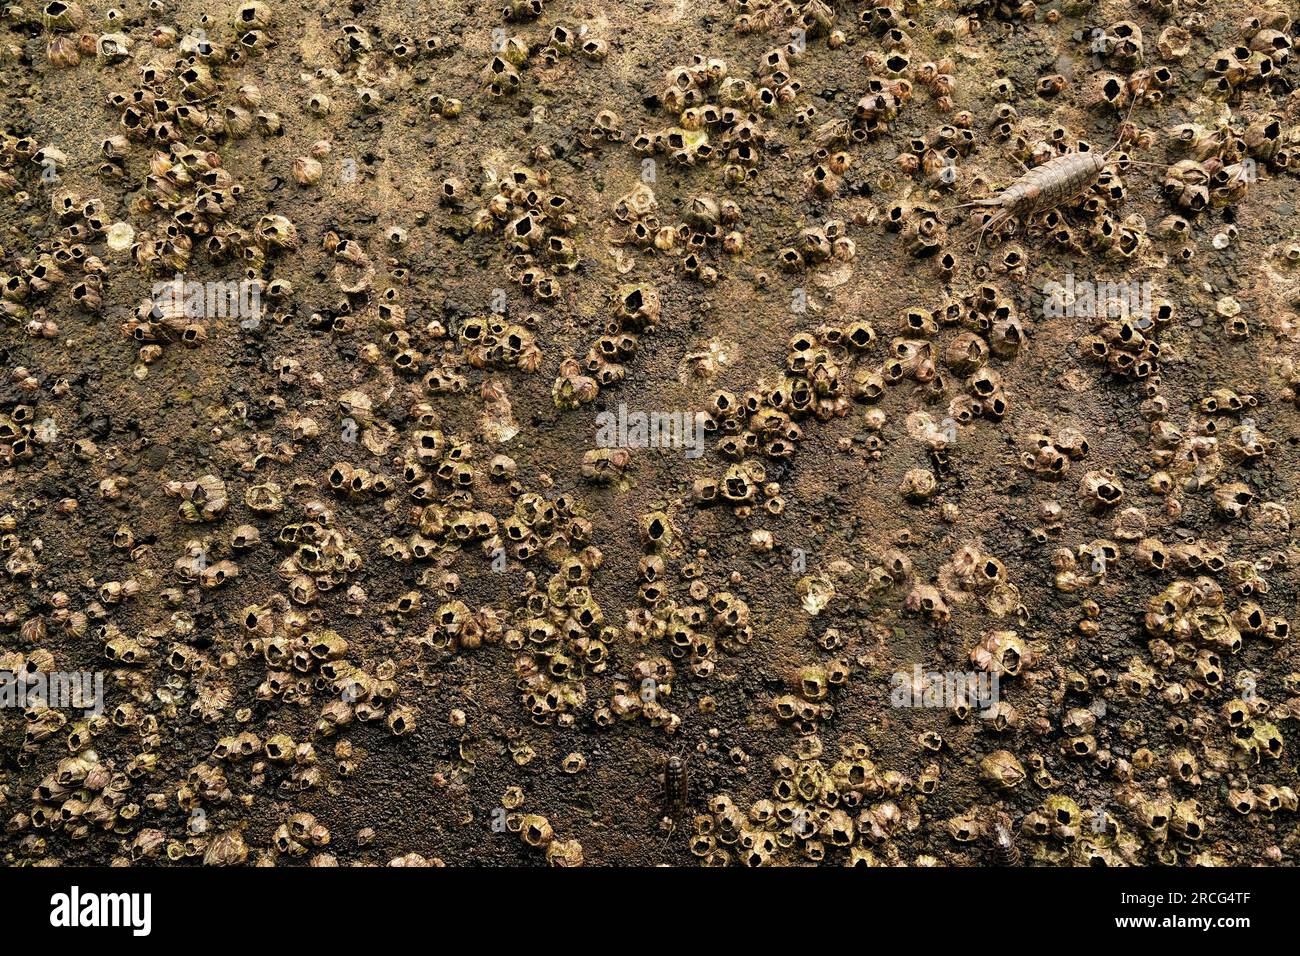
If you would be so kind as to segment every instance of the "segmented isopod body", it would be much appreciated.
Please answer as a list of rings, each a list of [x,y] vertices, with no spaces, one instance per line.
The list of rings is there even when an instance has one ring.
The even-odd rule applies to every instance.
[[[1028,171],[997,195],[965,204],[969,206],[996,207],[1000,211],[986,222],[980,232],[980,241],[987,230],[1000,227],[1010,218],[1027,216],[1052,209],[1084,193],[1096,183],[1107,164],[1109,155],[1123,140],[1123,133],[1106,151],[1074,151],[1058,156]],[[1128,122],[1141,97],[1135,89],[1124,123]]]
[[[984,230],[997,227],[1011,217],[1022,217],[1051,209],[1083,193],[1096,182],[1108,161],[1106,153],[1077,151],[1064,154],[1030,170],[997,195],[970,204],[997,208],[1001,211],[984,226]]]
[[[664,774],[664,814],[674,820],[680,818],[686,814],[689,802],[689,776],[686,758],[674,756],[666,760]]]
[[[1004,191],[1002,207],[1014,215],[1031,214],[1055,207],[1081,194],[1096,182],[1107,161],[1105,154],[1090,151],[1068,153],[1054,158],[1046,163],[1031,170]]]
[[[1011,867],[1018,866],[1020,862],[1020,852],[1016,844],[1015,837],[1011,830],[1010,821],[1003,818],[994,825],[992,841],[994,858],[998,866]]]

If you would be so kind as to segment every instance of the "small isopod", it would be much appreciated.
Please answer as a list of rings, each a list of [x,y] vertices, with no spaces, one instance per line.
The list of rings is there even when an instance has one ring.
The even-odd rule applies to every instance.
[[[991,829],[991,840],[993,855],[996,865],[1003,867],[1014,867],[1020,864],[1021,857],[1012,828],[1011,819],[1004,813],[999,813]]]
[[[1109,155],[1121,143],[1118,137],[1116,142],[1103,153],[1074,151],[1058,156],[1037,167],[1030,169],[997,195],[976,200],[960,205],[995,208],[999,210],[981,229],[976,255],[985,232],[992,228],[996,229],[1012,218],[1029,216],[1052,209],[1084,193],[1096,183],[1109,160]],[[1129,110],[1129,116],[1138,98],[1136,93]]]
[[[1108,161],[1109,149],[1106,153],[1084,152],[1072,152],[1056,157],[1041,165],[1030,170],[997,195],[965,204],[973,206],[997,207],[1000,211],[983,225],[980,236],[991,228],[996,229],[1013,217],[1025,217],[1054,208],[1083,193],[1095,183]]]
[[[664,774],[664,815],[673,820],[679,819],[686,814],[689,803],[689,772],[686,758],[671,755],[665,763]]]

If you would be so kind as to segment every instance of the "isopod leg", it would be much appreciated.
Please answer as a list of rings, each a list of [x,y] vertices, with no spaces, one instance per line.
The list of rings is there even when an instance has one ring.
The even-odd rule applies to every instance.
[[[1008,212],[1002,211],[986,222],[980,231],[977,243],[975,254],[976,259],[978,259],[984,235],[990,228],[995,229],[999,228],[1012,217]]]
[[[987,207],[1000,205],[1000,199],[997,197],[988,197],[946,207],[940,211],[945,213],[952,210],[975,207]]]

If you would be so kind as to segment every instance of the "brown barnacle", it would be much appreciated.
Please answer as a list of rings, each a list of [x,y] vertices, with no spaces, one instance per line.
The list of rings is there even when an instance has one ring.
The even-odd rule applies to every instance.
[[[581,367],[576,359],[569,358],[562,362],[552,390],[552,398],[556,407],[560,409],[575,409],[595,399],[599,391],[599,385],[595,379],[581,374]]]
[[[806,262],[802,254],[796,249],[792,247],[787,247],[778,251],[777,256],[779,263],[784,270],[790,272],[796,272],[801,271],[805,268]]]
[[[292,835],[290,823],[284,823],[277,828],[272,836],[272,845],[277,853],[294,857],[304,856],[308,851],[308,847]],[[311,815],[305,814],[300,814],[304,817]]]
[[[284,499],[283,491],[277,482],[263,482],[249,487],[245,492],[244,503],[250,510],[263,514],[272,514],[277,513],[283,509]]]
[[[1070,464],[1068,458],[1048,435],[1034,434],[1027,437],[1024,451],[1020,455],[1021,466],[1045,479],[1057,479],[1069,472]]]
[[[547,818],[538,814],[528,814],[523,817],[519,831],[521,839],[532,848],[545,849],[551,844],[554,838],[554,832]]]
[[[328,94],[321,91],[314,91],[307,99],[306,104],[308,111],[317,116],[326,116],[332,111],[332,99]]]
[[[1168,818],[1168,829],[1184,839],[1195,842],[1201,840],[1206,830],[1201,804],[1197,801],[1189,799],[1174,803]]]
[[[222,560],[209,564],[199,572],[199,583],[201,587],[209,589],[216,588],[239,576],[239,567],[229,560]]]
[[[1131,809],[1135,820],[1147,839],[1156,843],[1164,842],[1167,838],[1167,832],[1172,814],[1172,802],[1166,798],[1145,799],[1141,798],[1135,801]]]
[[[1117,680],[1117,685],[1120,692],[1135,699],[1145,698],[1157,679],[1157,673],[1155,668],[1147,664],[1135,655],[1129,661],[1127,670],[1122,673]],[[1153,659],[1159,659],[1156,652],[1157,648],[1151,652]],[[1163,642],[1152,641],[1150,646],[1155,646],[1159,643],[1167,647]]]
[[[82,58],[78,42],[75,38],[64,34],[55,34],[49,41],[47,48],[47,57],[51,66],[57,69],[66,69],[75,67],[80,64]]]
[[[959,843],[972,843],[979,838],[983,832],[976,807],[972,807],[963,813],[950,818],[947,822],[946,827],[951,838]]]
[[[991,786],[1000,790],[1009,790],[1015,788],[1027,778],[1026,770],[1017,757],[1006,750],[997,750],[983,758],[980,763],[980,771],[982,779]]]
[[[1190,786],[1198,786],[1201,782],[1198,760],[1192,752],[1186,748],[1180,748],[1170,753],[1168,760],[1168,767],[1173,776],[1182,784]]]
[[[1081,480],[1078,493],[1080,502],[1085,508],[1096,509],[1112,507],[1122,500],[1124,492],[1123,485],[1118,478],[1108,471],[1090,471]]]
[[[260,0],[246,0],[236,8],[232,16],[232,21],[234,28],[241,31],[250,30],[265,30],[270,27],[274,19],[271,7]]]
[[[85,22],[85,14],[80,5],[73,0],[49,0],[41,10],[41,17],[42,23],[46,29],[52,32],[58,32],[76,30]]]
[[[917,206],[909,212],[903,233],[908,242],[908,252],[915,257],[920,258],[934,255],[945,242],[947,235],[947,228],[940,219],[937,211],[927,207]]]
[[[1233,429],[1221,442],[1220,446],[1231,461],[1254,464],[1262,460],[1276,449],[1276,442],[1262,436],[1252,424],[1247,423]]]
[[[826,165],[818,163],[804,173],[804,183],[811,194],[823,199],[833,198],[838,192],[842,181],[842,176],[836,174]]]
[[[908,470],[904,475],[900,487],[900,494],[908,500],[917,503],[927,500],[938,491],[938,483],[931,469],[923,469],[917,468]]]
[[[1242,633],[1249,635],[1259,635],[1268,627],[1269,619],[1261,607],[1253,601],[1246,601],[1237,607],[1231,616],[1231,623]],[[1221,627],[1226,623],[1216,616],[1212,620]],[[1241,642],[1237,641],[1233,643],[1238,648]]]
[[[1154,538],[1144,538],[1139,541],[1134,550],[1133,556],[1138,565],[1150,571],[1159,572],[1165,570],[1170,560],[1168,550],[1162,542]]]
[[[107,33],[98,37],[96,44],[96,53],[99,59],[107,63],[114,63],[122,60],[130,56],[131,42],[130,38],[124,33]]]
[[[515,43],[514,49],[503,49],[501,54],[494,55],[480,72],[480,82],[492,96],[509,96],[518,91],[521,81],[517,65],[506,58],[506,54],[515,55],[514,51],[522,47],[524,56],[527,57],[527,47],[514,38]],[[511,45],[507,41],[507,48]]]
[[[1015,676],[1033,667],[1036,660],[1036,655],[1015,631],[995,631],[990,633],[970,653],[971,663],[980,671],[996,674],[1000,677]]]
[[[846,325],[842,330],[841,339],[844,344],[853,351],[863,351],[870,347],[876,340],[877,336],[873,327],[869,322],[862,320],[857,320]]]
[[[917,583],[909,592],[905,601],[905,607],[911,613],[923,615],[936,625],[941,627],[946,625],[950,615],[950,611],[939,590],[932,585]]]
[[[369,290],[377,270],[361,242],[345,239],[337,242],[332,249],[335,262],[333,269],[333,278],[340,290],[349,295],[365,292]],[[294,235],[294,243],[296,247],[296,229]]]
[[[219,517],[228,507],[228,500],[224,481],[213,475],[205,475],[194,481],[188,482],[169,481],[164,486],[165,493],[173,497],[179,497],[183,500],[178,511],[183,521],[191,523],[212,521]]]
[[[295,182],[302,186],[312,185],[319,181],[323,173],[323,166],[317,159],[311,156],[299,156],[293,161],[292,174]]]
[[[181,86],[181,96],[187,100],[194,101],[204,100],[216,91],[216,82],[207,66],[200,62],[195,62],[187,65],[178,75]]]
[[[1272,162],[1282,146],[1283,134],[1281,125],[1277,117],[1268,115],[1255,118],[1247,128],[1243,137],[1243,142],[1250,156],[1264,162]]]
[[[615,481],[621,476],[630,460],[630,453],[625,449],[600,448],[589,450],[584,453],[582,461],[582,475],[588,480],[598,484],[607,484]]]
[[[1143,57],[1143,34],[1141,28],[1133,21],[1121,21],[1104,29],[1100,41],[1100,51],[1107,64],[1117,69],[1132,70],[1141,65]]]
[[[1262,784],[1257,789],[1257,801],[1259,806],[1267,812],[1272,813],[1283,811],[1294,814],[1298,805],[1297,794],[1291,786],[1277,786],[1270,784]]]
[[[1189,159],[1179,161],[1168,168],[1162,189],[1165,195],[1179,208],[1192,213],[1200,212],[1208,206],[1210,201],[1209,188],[1210,175],[1201,162]]]
[[[314,726],[316,731],[326,737],[336,734],[339,728],[347,726],[352,722],[354,714],[352,704],[342,699],[334,699],[325,704]]]
[[[1225,517],[1231,519],[1243,517],[1254,500],[1254,494],[1243,482],[1228,482],[1215,488],[1213,496],[1216,510]]]
[[[319,595],[319,588],[317,582],[312,576],[305,574],[297,574],[290,578],[287,584],[287,593],[291,601],[299,605],[309,605],[315,603]]]
[[[1266,639],[1277,642],[1288,640],[1290,635],[1289,622],[1284,616],[1275,616],[1269,620],[1268,625],[1264,630],[1263,635]]]
[[[242,865],[248,859],[248,849],[240,831],[232,829],[219,833],[209,842],[203,856],[203,865],[218,867]]]
[[[635,284],[621,286],[615,293],[612,300],[615,315],[625,327],[637,332],[649,331],[657,324],[660,314],[660,300],[658,292],[654,286]]]
[[[291,251],[297,248],[299,242],[297,230],[293,223],[283,215],[269,214],[259,218],[254,228],[254,238],[265,251]]]
[[[386,720],[386,724],[390,732],[395,736],[405,736],[414,730],[417,722],[415,711],[409,707],[400,705],[390,709]]]
[[[640,536],[643,547],[649,550],[661,551],[671,546],[674,538],[672,524],[667,514],[662,511],[653,511],[642,515],[639,521]]]

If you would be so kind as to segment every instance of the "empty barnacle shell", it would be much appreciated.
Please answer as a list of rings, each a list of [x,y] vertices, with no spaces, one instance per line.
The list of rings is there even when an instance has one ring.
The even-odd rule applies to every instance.
[[[46,29],[52,31],[67,31],[79,28],[85,22],[85,15],[80,5],[73,0],[49,0],[41,9],[41,19]]]
[[[547,848],[554,838],[554,833],[550,823],[545,817],[537,814],[528,814],[523,817],[519,831],[522,840],[530,846],[536,848]]]
[[[273,20],[273,14],[270,6],[258,0],[247,0],[237,7],[232,18],[236,27],[243,30],[265,30],[270,26]]]
[[[254,229],[254,234],[258,243],[268,250],[291,250],[297,247],[298,241],[297,229],[290,220],[281,215],[274,214],[264,216],[259,219]]]
[[[96,44],[96,51],[99,58],[110,63],[119,61],[130,55],[131,42],[128,36],[122,33],[106,33],[99,37]]]

